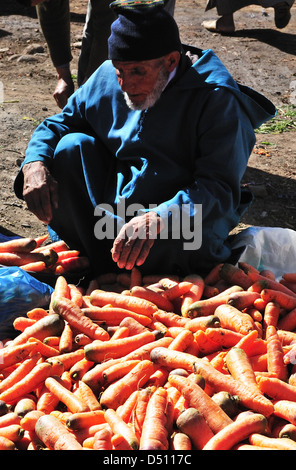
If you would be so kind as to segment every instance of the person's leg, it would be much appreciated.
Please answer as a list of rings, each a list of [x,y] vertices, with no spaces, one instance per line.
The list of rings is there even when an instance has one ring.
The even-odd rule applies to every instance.
[[[78,63],[78,85],[80,86],[96,69],[100,65],[108,58],[108,39],[112,22],[116,19],[115,15],[109,5],[112,1],[100,0],[88,0],[88,6],[86,20],[83,33],[82,47]]]
[[[94,230],[97,219],[94,214],[94,209],[97,203],[104,202],[104,198],[111,197],[105,192],[115,185],[108,184],[111,173],[112,157],[101,143],[93,137],[82,133],[73,133],[62,138],[56,149],[51,171],[58,183],[59,198],[58,209],[54,211],[54,216],[49,228],[49,233],[54,232],[59,238],[64,240],[71,248],[79,250],[81,254],[88,257],[91,264],[91,268],[94,273],[107,272],[116,267],[111,258],[110,250],[113,242],[107,238],[99,240],[95,237]]]
[[[165,2],[165,8],[173,17],[174,15],[176,0],[168,0],[166,1]]]

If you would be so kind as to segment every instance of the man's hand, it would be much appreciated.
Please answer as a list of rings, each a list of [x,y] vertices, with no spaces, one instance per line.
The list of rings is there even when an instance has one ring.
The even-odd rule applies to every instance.
[[[38,219],[47,224],[52,220],[52,209],[58,207],[58,202],[57,183],[52,176],[42,161],[36,161],[24,165],[22,170],[24,177],[23,196],[29,210],[36,215]]]
[[[116,262],[119,268],[124,268],[130,270],[135,266],[139,266],[144,263],[153,245],[157,235],[164,227],[163,221],[161,219],[155,212],[149,212],[142,215],[136,216],[123,226],[114,242],[112,250],[112,257],[114,262]]]

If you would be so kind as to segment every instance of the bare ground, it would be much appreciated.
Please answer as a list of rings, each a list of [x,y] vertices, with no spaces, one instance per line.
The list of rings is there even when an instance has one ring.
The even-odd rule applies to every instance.
[[[49,57],[46,43],[41,32],[34,8],[24,8],[14,0],[1,0],[0,11],[0,77],[3,94],[3,101],[0,105],[0,181],[1,187],[0,210],[0,232],[12,232],[24,236],[36,236],[46,232],[46,227],[27,210],[25,204],[16,198],[13,191],[13,182],[27,145],[37,124],[47,117],[60,111],[52,96],[56,82],[55,72]],[[217,13],[213,10],[205,13],[205,0],[177,0],[175,16],[180,28],[183,42],[205,49],[210,48],[217,54],[238,81],[263,93],[281,110],[286,110],[288,106],[296,106],[296,92],[293,87],[296,83],[296,4],[292,9],[292,18],[288,26],[282,30],[275,29],[273,18],[273,8],[263,11],[261,7],[252,6],[235,13],[236,32],[230,36],[210,33],[201,26],[202,20],[215,18]],[[254,191],[255,201],[240,224],[239,229],[250,225],[273,226],[296,229],[296,129],[295,116],[291,129],[280,133],[257,134],[257,143],[251,156],[243,183]],[[72,74],[76,73],[79,45],[85,18],[86,6],[85,0],[71,0],[71,37],[73,55]],[[35,44],[41,45],[45,51],[30,55],[24,55],[27,47]]]

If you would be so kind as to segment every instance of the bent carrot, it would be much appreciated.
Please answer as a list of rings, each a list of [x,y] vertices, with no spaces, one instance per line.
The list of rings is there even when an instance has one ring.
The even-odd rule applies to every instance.
[[[79,306],[69,299],[65,298],[58,298],[54,295],[52,305],[53,310],[72,326],[88,336],[93,339],[101,340],[105,340],[105,341],[109,339],[109,334],[104,329],[97,325],[93,322],[89,318],[85,316]]]
[[[89,410],[88,406],[78,397],[72,392],[65,387],[63,381],[59,377],[55,376],[53,377],[49,377],[45,379],[45,385],[48,389],[51,392],[58,397],[60,401],[64,403],[71,412],[74,413],[86,411],[90,411]]]
[[[56,417],[49,415],[44,415],[39,418],[36,424],[35,429],[36,434],[39,439],[44,443],[47,448],[54,450],[82,450],[83,448],[76,438],[74,434],[65,427]]]
[[[167,450],[169,445],[168,440],[167,418],[166,414],[168,403],[168,397],[167,390],[162,387],[158,387],[152,395],[147,405],[145,417],[142,428],[142,431],[140,441],[140,450]]]
[[[211,438],[203,448],[203,450],[231,450],[233,446],[246,439],[254,433],[264,433],[267,428],[267,422],[266,417],[260,414],[253,414],[245,415],[243,419],[238,418],[233,422],[217,433]]]
[[[131,450],[137,450],[139,447],[139,442],[135,434],[132,429],[128,424],[123,421],[113,409],[110,408],[105,411],[105,418],[107,423],[108,423],[114,434],[119,434],[124,440],[128,445]]]
[[[249,436],[249,442],[253,445],[262,447],[266,448],[270,448],[280,450],[296,450],[296,442],[288,438],[273,438],[260,433],[254,433]]]
[[[244,313],[239,310],[231,305],[225,304],[226,305],[221,305],[216,308],[215,312],[215,316],[219,318],[221,327],[226,328],[230,330],[235,331],[244,335],[247,334],[255,328],[254,322],[250,315]]]
[[[243,349],[236,347],[232,347],[228,352],[225,359],[226,365],[228,370],[232,376],[237,380],[239,380],[247,385],[251,388],[254,387],[258,393],[258,387],[255,374],[250,361],[246,353]]]
[[[42,341],[48,336],[56,335],[60,335],[64,326],[64,321],[59,315],[55,314],[50,314],[38,320],[32,325],[28,327],[20,334],[14,339],[12,341],[11,345],[19,345],[27,342],[30,337],[34,337]]]
[[[275,374],[276,377],[284,381],[288,379],[288,372],[286,364],[284,362],[284,354],[281,342],[280,340],[275,326],[269,325],[266,330],[267,352],[267,364],[268,372]]]
[[[110,304],[114,307],[125,308],[125,309],[134,311],[141,314],[147,315],[151,317],[157,309],[156,305],[146,300],[131,296],[127,296],[123,294],[103,291],[96,288],[90,295],[90,301],[93,305],[102,307],[103,306]]]
[[[202,415],[208,424],[214,434],[218,432],[233,421],[222,409],[219,405],[214,402],[211,398],[201,387],[190,380],[188,378],[176,375],[169,375],[168,381],[171,385],[178,389],[185,398],[189,406],[197,409]]]
[[[102,341],[96,340],[91,343],[84,346],[84,350],[85,356],[88,360],[95,362],[100,362],[104,361],[108,359],[114,359],[120,357],[122,357],[140,347],[155,340],[155,334],[151,331],[148,330],[144,332],[136,335],[126,337],[111,341]]]
[[[27,342],[23,344],[14,345],[13,343],[8,346],[4,348],[0,349],[0,370],[4,369],[17,363],[27,358],[29,354],[33,352],[36,347],[36,343],[31,342]]]
[[[137,389],[143,387],[152,373],[154,372],[155,368],[154,364],[149,360],[142,360],[129,372],[125,376],[113,383],[108,386],[103,392],[100,398],[100,403],[103,408],[112,408],[116,410],[118,406],[122,405],[127,398]]]
[[[2,392],[0,395],[0,399],[8,403],[14,403],[19,398],[25,394],[29,393],[35,390],[39,385],[43,383],[46,378],[51,374],[52,367],[49,363],[43,362],[45,363],[36,364],[32,370],[21,380]]]

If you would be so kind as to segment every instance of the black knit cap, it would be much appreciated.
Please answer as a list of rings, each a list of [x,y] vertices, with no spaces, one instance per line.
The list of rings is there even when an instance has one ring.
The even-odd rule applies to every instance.
[[[181,44],[178,27],[173,17],[163,7],[163,1],[159,0],[150,1],[138,0],[118,0],[110,4],[117,14],[117,18],[111,26],[111,34],[108,40],[108,56],[110,60],[125,61],[141,61],[155,59],[164,56],[173,51],[181,51]]]

